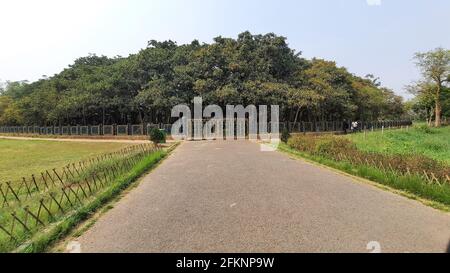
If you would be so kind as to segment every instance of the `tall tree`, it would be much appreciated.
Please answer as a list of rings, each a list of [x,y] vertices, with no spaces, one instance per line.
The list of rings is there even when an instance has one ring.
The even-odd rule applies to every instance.
[[[217,104],[223,107],[228,104],[280,105],[280,118],[285,121],[315,121],[338,120],[345,118],[367,119],[398,118],[401,100],[391,92],[381,87],[378,79],[370,75],[365,79],[353,75],[333,62],[318,59],[308,60],[289,47],[286,38],[274,34],[254,35],[245,31],[235,39],[218,37],[210,44],[201,44],[195,40],[191,44],[179,45],[171,41],[150,41],[145,49],[127,57],[109,57],[92,54],[75,60],[73,64],[59,73],[32,83],[22,82],[7,83],[1,92],[0,119],[4,124],[51,125],[150,123],[170,123],[170,109],[177,104],[190,104],[195,96],[202,96],[205,104]]]
[[[438,48],[434,50],[424,53],[415,53],[416,64],[420,69],[426,81],[432,81],[435,85],[434,95],[435,105],[435,126],[440,128],[441,124],[442,107],[441,98],[441,93],[445,90],[445,84],[448,84],[450,80],[450,51],[442,48]]]

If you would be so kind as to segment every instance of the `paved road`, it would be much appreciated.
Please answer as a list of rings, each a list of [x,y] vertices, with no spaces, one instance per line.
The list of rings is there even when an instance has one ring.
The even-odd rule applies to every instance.
[[[369,252],[366,245],[373,240],[379,242],[383,252],[446,252],[450,238],[450,216],[412,200],[390,193],[322,168],[289,157],[277,152],[260,152],[258,144],[243,141],[233,142],[189,142],[182,145],[159,167],[144,179],[142,183],[124,198],[79,239],[82,252]]]

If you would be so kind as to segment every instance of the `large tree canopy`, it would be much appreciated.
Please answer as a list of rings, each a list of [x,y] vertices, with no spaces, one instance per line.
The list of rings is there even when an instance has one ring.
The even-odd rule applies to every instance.
[[[307,60],[290,48],[285,38],[273,34],[255,35],[245,31],[235,39],[217,37],[212,44],[201,44],[197,41],[179,46],[173,41],[160,42],[152,40],[145,49],[134,55],[112,58],[94,55],[80,58],[59,74],[32,83],[22,82],[8,83],[0,95],[0,123],[6,125],[35,125],[141,123],[170,123],[170,111],[173,106],[182,103],[190,104],[195,96],[202,96],[206,104],[217,104],[223,107],[228,104],[280,105],[282,119],[286,121],[317,121],[351,119],[370,120],[399,118],[403,113],[402,100],[391,91],[380,87],[375,77],[360,78],[337,66],[334,62],[318,59]]]

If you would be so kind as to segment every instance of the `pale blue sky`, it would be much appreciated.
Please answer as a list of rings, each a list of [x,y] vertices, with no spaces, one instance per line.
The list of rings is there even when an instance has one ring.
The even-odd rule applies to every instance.
[[[236,37],[238,33],[248,30],[255,34],[272,32],[287,37],[291,47],[302,52],[305,57],[318,57],[337,61],[338,65],[347,67],[350,72],[362,76],[371,73],[381,77],[382,84],[395,90],[398,94],[407,95],[403,88],[406,84],[418,79],[419,74],[412,61],[414,52],[432,49],[440,46],[450,48],[450,0],[381,0],[381,5],[369,5],[367,1],[376,3],[380,0],[298,0],[280,1],[258,0],[166,0],[162,1],[126,0],[1,0],[0,6],[0,80],[37,80],[43,75],[52,75],[60,71],[78,57],[93,53],[111,56],[119,55],[126,56],[146,46],[148,39],[162,40],[171,39],[181,44],[196,39],[210,43],[215,36]]]

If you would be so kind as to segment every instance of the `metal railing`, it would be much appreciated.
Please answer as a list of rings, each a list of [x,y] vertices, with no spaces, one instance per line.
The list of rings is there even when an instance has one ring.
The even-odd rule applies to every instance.
[[[144,125],[140,124],[136,125],[129,124],[127,125],[115,125],[63,126],[48,126],[44,127],[34,126],[6,126],[0,127],[0,134],[29,135],[48,135],[77,136],[143,136],[148,135],[153,128],[163,130],[170,135],[172,128],[172,124],[148,124]],[[337,121],[325,121],[321,122],[278,122],[280,132],[287,130],[291,133],[322,132],[336,132],[351,131],[351,122]],[[412,122],[408,120],[398,120],[394,121],[366,121],[358,122],[358,126],[352,131],[369,130],[378,130],[383,129],[398,128],[412,125]],[[249,127],[247,119],[237,119],[233,120],[223,120],[224,132],[228,123],[234,123],[234,129],[244,130],[248,135]],[[191,120],[192,131],[196,122],[199,125],[205,125],[208,120]],[[268,133],[270,133],[271,125],[270,121],[267,127]]]

